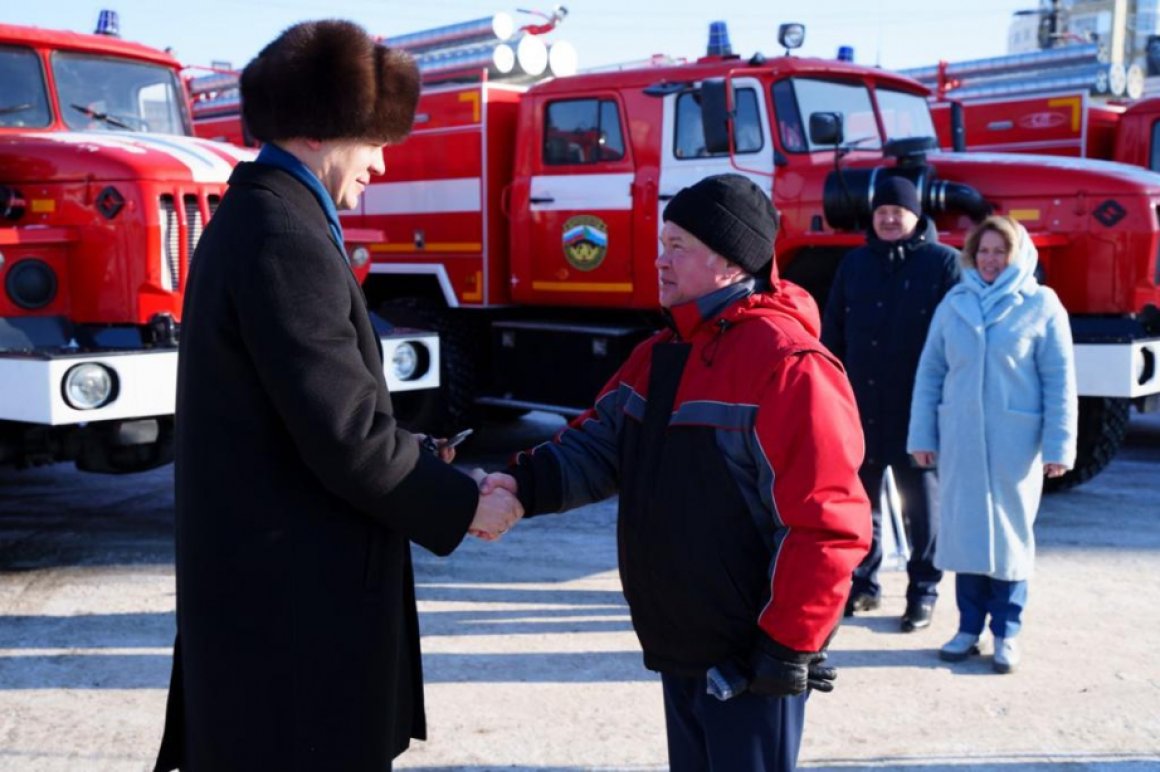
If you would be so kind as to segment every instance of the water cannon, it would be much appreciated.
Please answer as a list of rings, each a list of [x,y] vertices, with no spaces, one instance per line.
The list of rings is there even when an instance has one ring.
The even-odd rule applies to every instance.
[[[99,11],[98,19],[94,34],[118,38],[120,37],[119,15],[117,11],[108,9],[103,9]]]
[[[786,56],[790,55],[790,51],[800,48],[804,44],[805,30],[805,25],[800,23],[786,23],[780,25],[778,31],[778,39],[779,43],[785,50]]]
[[[726,21],[714,21],[710,23],[709,32],[709,38],[706,53],[706,57],[729,57],[733,54]]]
[[[837,49],[837,61],[853,63],[854,61],[854,47],[847,45],[842,45]]]

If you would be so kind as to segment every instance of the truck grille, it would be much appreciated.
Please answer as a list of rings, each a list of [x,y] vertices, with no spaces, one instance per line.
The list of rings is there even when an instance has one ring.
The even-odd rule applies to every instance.
[[[197,196],[193,195],[184,196],[185,217],[187,226],[186,239],[186,248],[189,261],[192,261],[194,251],[202,233],[203,227],[202,215]]]
[[[179,214],[177,197],[171,194],[162,194],[158,201],[158,216],[160,235],[160,255],[158,268],[162,287],[169,291],[176,291],[183,288],[185,276],[197,245],[202,235],[207,217],[212,217],[221,201],[220,194],[185,194],[180,198],[181,210]]]
[[[161,257],[160,272],[162,287],[167,290],[174,291],[179,287],[180,277],[180,230],[175,207],[174,196],[166,194],[160,197],[160,215],[159,219],[161,234]]]

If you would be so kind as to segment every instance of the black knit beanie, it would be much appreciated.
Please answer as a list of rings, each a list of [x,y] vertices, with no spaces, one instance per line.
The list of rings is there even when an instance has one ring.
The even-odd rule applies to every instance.
[[[729,173],[707,177],[688,187],[681,189],[669,202],[663,212],[663,220],[674,223],[693,235],[713,251],[754,275],[760,274],[772,260],[774,241],[778,232],[780,216],[767,195],[753,182],[743,175]]]
[[[872,202],[872,210],[885,205],[894,205],[907,209],[918,217],[922,218],[922,210],[917,191],[913,183],[904,177],[892,176],[881,180],[876,186]]]

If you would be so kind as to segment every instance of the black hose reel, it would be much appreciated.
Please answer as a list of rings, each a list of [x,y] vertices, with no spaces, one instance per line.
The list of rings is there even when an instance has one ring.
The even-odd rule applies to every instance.
[[[874,190],[881,180],[892,177],[904,177],[912,182],[918,192],[924,213],[933,214],[958,211],[966,214],[976,223],[991,213],[992,209],[979,192],[970,185],[937,179],[934,169],[926,163],[925,152],[933,147],[930,138],[909,138],[885,143],[883,150],[884,156],[897,158],[895,166],[880,166],[869,169],[840,169],[830,173],[825,180],[823,194],[824,215],[831,227],[840,230],[867,230],[872,221],[872,201]]]

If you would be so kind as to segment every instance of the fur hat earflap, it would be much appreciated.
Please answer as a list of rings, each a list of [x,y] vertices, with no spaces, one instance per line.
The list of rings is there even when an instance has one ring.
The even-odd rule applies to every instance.
[[[365,139],[384,143],[398,141],[410,134],[421,83],[417,67],[410,55],[375,42],[360,25],[341,20],[304,22],[291,27],[263,49],[243,70],[240,81],[243,118],[254,137],[264,142],[296,138],[321,139]]]

